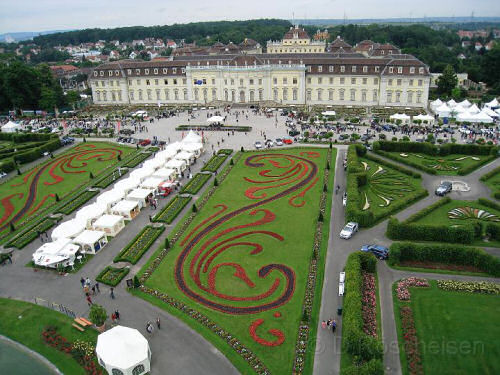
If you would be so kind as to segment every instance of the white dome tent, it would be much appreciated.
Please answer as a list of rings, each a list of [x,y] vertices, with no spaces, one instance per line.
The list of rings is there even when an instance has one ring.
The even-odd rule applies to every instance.
[[[499,106],[500,104],[496,98],[493,99],[493,100],[488,103],[485,104],[486,107],[491,108],[495,108]]]
[[[150,372],[151,351],[147,340],[138,330],[118,325],[98,336],[96,350],[97,357],[100,365],[103,366],[110,375],[140,375]]]
[[[185,144],[190,143],[202,143],[202,137],[198,135],[194,132],[193,131],[189,131],[187,135],[182,139],[181,143]]]
[[[434,117],[426,114],[425,115],[421,114],[418,115],[413,117],[414,122],[415,120],[426,121],[430,124],[433,124],[434,122]]]
[[[10,121],[9,121],[1,127],[1,131],[5,133],[14,133],[17,131],[21,131],[21,125],[17,123]]]
[[[435,109],[435,113],[440,117],[442,118],[445,117],[449,117],[450,115],[450,109],[445,103]]]
[[[404,124],[409,122],[410,118],[411,117],[405,114],[401,114],[397,113],[395,114],[390,116],[390,119],[399,120]]]
[[[480,110],[476,104],[473,104],[468,110],[470,113],[475,114],[480,112]]]
[[[59,225],[52,231],[51,236],[52,240],[55,241],[62,238],[73,238],[77,236],[81,233],[86,229],[86,224],[87,224],[86,220],[82,219],[74,218],[76,219],[69,220],[64,222]]]
[[[94,203],[84,207],[77,211],[75,218],[81,220],[85,220],[87,229],[90,229],[94,221],[98,219],[98,218],[106,213],[107,209],[106,205],[102,204]]]
[[[435,100],[431,102],[430,103],[430,108],[434,111],[444,103],[442,102],[439,98]]]

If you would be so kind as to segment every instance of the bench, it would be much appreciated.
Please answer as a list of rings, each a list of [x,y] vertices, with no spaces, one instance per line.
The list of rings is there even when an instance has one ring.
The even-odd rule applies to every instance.
[[[83,328],[78,325],[74,323],[71,325],[78,330],[82,332],[84,332],[84,328]]]
[[[93,325],[93,323],[88,320],[87,319],[83,317],[79,317],[78,319],[79,319],[85,323],[87,324],[85,325]]]
[[[344,283],[340,283],[339,286],[339,296],[343,296],[344,294]]]
[[[87,323],[82,320],[80,319],[82,318],[75,318],[74,321],[79,325],[84,327],[87,326]]]

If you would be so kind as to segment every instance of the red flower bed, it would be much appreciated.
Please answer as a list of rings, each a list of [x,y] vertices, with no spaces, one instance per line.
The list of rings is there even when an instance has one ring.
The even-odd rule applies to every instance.
[[[413,312],[409,306],[404,306],[400,308],[401,326],[404,343],[404,348],[408,366],[409,374],[412,375],[424,374],[421,357],[419,350],[414,319]]]
[[[369,273],[363,273],[363,284],[362,289],[363,293],[362,298],[362,315],[364,324],[363,325],[363,330],[365,334],[375,337],[377,337],[376,305],[376,294],[375,290],[376,284],[374,275]]]
[[[264,346],[270,346],[268,347],[278,346],[282,344],[285,340],[284,333],[277,329],[271,329],[267,331],[278,339],[274,341],[269,341],[262,338],[257,335],[256,331],[258,327],[264,323],[264,319],[257,319],[250,325],[249,330],[250,336],[258,343]]]
[[[410,301],[410,296],[409,287],[429,287],[429,284],[427,280],[421,278],[411,277],[409,278],[400,280],[397,285],[396,293],[399,300],[406,301]]]

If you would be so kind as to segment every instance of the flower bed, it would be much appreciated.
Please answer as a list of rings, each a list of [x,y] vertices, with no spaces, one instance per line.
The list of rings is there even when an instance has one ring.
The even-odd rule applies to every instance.
[[[46,231],[56,224],[52,219],[45,218],[32,227],[20,233],[14,238],[6,244],[6,247],[14,247],[18,249],[22,249],[23,248],[37,238],[39,234]]]
[[[233,149],[220,149],[218,152],[219,155],[223,155],[221,154],[227,155],[231,155],[233,153]]]
[[[181,193],[195,194],[199,191],[210,178],[212,176],[209,174],[198,173],[181,189]]]
[[[142,256],[149,248],[153,243],[161,234],[165,229],[163,226],[159,227],[146,226],[134,239],[131,243],[130,243],[115,257],[114,262],[126,261],[131,263],[136,264]]]
[[[101,178],[91,186],[99,188],[105,188],[112,184],[114,182],[119,179],[128,172],[128,168],[120,168],[120,174],[117,170],[109,173],[105,176]]]
[[[189,197],[182,197],[177,195],[174,199],[170,201],[166,207],[156,215],[153,219],[154,222],[163,222],[169,224],[175,219],[182,210],[189,202],[193,198]]]
[[[202,171],[216,172],[220,166],[224,163],[228,156],[229,155],[222,154],[220,155],[214,155],[211,159],[210,158],[202,169]]]
[[[103,375],[103,372],[98,364],[94,346],[90,343],[78,340],[73,343],[70,342],[62,336],[57,333],[57,329],[54,327],[46,327],[42,332],[42,339],[44,343],[60,351],[71,355],[80,365],[84,369],[86,374],[93,375]]]
[[[151,153],[147,152],[137,153],[133,158],[124,163],[124,167],[130,168],[134,168],[135,167],[151,156]]]
[[[180,125],[175,128],[175,130],[180,131],[192,130],[199,131],[231,131],[246,132],[250,132],[253,128],[249,126],[222,126],[216,127],[208,125]]]
[[[422,278],[411,277],[409,278],[400,280],[397,285],[396,291],[398,299],[402,301],[410,301],[411,296],[409,290],[410,287],[429,287],[429,284],[427,280]]]
[[[498,283],[482,281],[478,282],[459,281],[451,280],[438,280],[437,283],[438,288],[448,291],[456,291],[473,293],[492,294],[500,294],[500,284]]]
[[[98,191],[90,191],[88,190],[74,196],[65,204],[58,209],[55,213],[61,213],[67,215],[71,213],[78,208],[83,205],[100,192]]]
[[[363,327],[363,331],[368,335],[375,337],[377,337],[376,305],[375,281],[375,277],[373,274],[364,272],[363,274],[362,297],[362,305]]]
[[[111,266],[107,266],[104,270],[100,272],[98,276],[97,275],[96,280],[102,283],[113,287],[119,284],[124,277],[129,273],[129,267],[121,268],[116,268]]]
[[[419,349],[418,339],[416,333],[414,317],[412,309],[408,306],[402,306],[400,309],[401,324],[402,334],[404,342],[404,349],[408,365],[409,375],[416,375],[423,374],[422,360]]]

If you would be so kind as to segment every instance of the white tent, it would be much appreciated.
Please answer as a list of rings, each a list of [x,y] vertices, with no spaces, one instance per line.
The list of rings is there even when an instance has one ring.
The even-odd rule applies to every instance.
[[[207,121],[209,124],[218,123],[222,123],[224,121],[224,117],[220,116],[213,116],[209,118],[208,117]]]
[[[153,174],[153,177],[158,177],[163,179],[164,180],[173,180],[175,179],[176,173],[175,169],[172,169],[162,168],[158,170]]]
[[[483,112],[480,112],[474,115],[474,122],[483,123],[492,123],[493,121],[493,120],[490,116]]]
[[[187,165],[189,165],[193,162],[195,158],[195,154],[190,152],[184,151],[180,151],[175,157],[175,159],[185,161]]]
[[[148,197],[153,195],[153,189],[137,188],[130,192],[128,196],[127,195],[127,200],[131,200],[136,201],[139,203],[140,208],[147,206],[148,202]]]
[[[182,147],[182,151],[190,152],[194,153],[196,157],[199,157],[201,154],[203,150],[203,144],[201,143],[190,143],[186,144],[183,144]]]
[[[150,159],[145,162],[144,163],[143,167],[146,168],[150,168],[155,170],[161,167],[165,164],[165,160],[164,160],[161,158],[153,158],[155,159]]]
[[[491,108],[495,108],[499,106],[499,103],[497,99],[495,97],[493,100],[488,103],[485,104],[485,106]]]
[[[456,120],[460,122],[474,122],[475,120],[474,114],[471,114],[471,113],[467,111],[468,112],[464,112],[457,115]]]
[[[131,190],[135,189],[136,187],[140,185],[141,181],[139,178],[135,177],[129,177],[116,183],[115,184],[113,189],[114,189],[123,191],[125,195]]]
[[[336,112],[332,110],[333,111],[327,111],[321,112],[321,115],[328,117],[333,116],[337,115],[336,114]]]
[[[116,203],[125,197],[125,194],[123,190],[116,189],[112,189],[103,193],[97,197],[96,202],[99,204],[105,205],[108,209],[114,204]]]
[[[455,100],[454,99],[450,99],[447,103],[448,107],[451,108],[455,107],[457,104]]]
[[[1,127],[1,131],[5,133],[12,133],[17,131],[21,131],[21,125],[17,123],[11,122],[13,121],[9,121]]]
[[[457,114],[462,113],[467,111],[469,110],[463,107],[459,104],[458,105],[452,108],[450,112],[451,114],[456,116]]]
[[[112,215],[119,215],[124,217],[125,219],[130,220],[134,219],[138,215],[140,211],[139,203],[134,200],[122,200],[112,207],[110,211]]]
[[[427,121],[429,124],[433,124],[434,122],[434,117],[426,114],[425,115],[421,114],[418,115],[413,117],[413,120]]]
[[[457,104],[464,108],[467,108],[471,106],[471,103],[466,99],[461,102]]]
[[[198,135],[194,132],[193,131],[189,131],[187,135],[183,138],[181,142],[185,144],[188,143],[202,143],[202,137]]]
[[[157,177],[149,177],[149,178],[142,182],[141,184],[141,188],[149,189],[153,189],[154,190],[154,194],[157,194],[159,187],[165,180],[161,178]]]
[[[166,146],[164,151],[168,150],[171,151],[175,151],[176,153],[181,150],[182,144],[181,142],[173,142]],[[183,140],[184,143],[190,143],[188,137],[188,142],[184,142],[184,141],[187,137],[186,136]],[[199,143],[200,141],[196,142],[191,142],[194,143]],[[197,135],[193,133],[195,136]],[[190,133],[192,133],[191,131]]]
[[[445,103],[435,109],[435,113],[440,117],[449,117],[450,115],[450,109]]]
[[[138,330],[118,325],[103,333],[99,334],[95,350],[99,362],[106,370],[109,374],[138,375],[146,374],[150,372],[150,367],[151,353],[148,342]]]
[[[58,266],[73,266],[79,246],[71,243],[71,240],[67,238],[60,238],[53,242],[49,242],[44,244],[35,251],[32,257],[34,265],[52,268],[58,268]]]
[[[108,243],[105,232],[101,231],[85,230],[74,239],[73,243],[81,246],[82,252],[88,254],[94,254],[101,249]]]
[[[487,107],[483,107],[482,112],[491,117],[500,117],[500,115],[496,112]]]
[[[118,215],[109,215],[107,214],[100,217],[93,225],[94,230],[98,231],[102,231],[106,233],[106,235],[111,236],[115,236],[123,229],[125,225],[123,217]]]
[[[433,111],[436,107],[437,108],[443,104],[443,103],[439,98],[435,100],[430,102],[430,106]]]
[[[87,229],[91,228],[94,221],[101,216],[106,213],[107,209],[105,204],[94,203],[83,207],[77,211],[75,218],[86,221],[86,225]]]
[[[183,160],[176,159],[172,159],[165,164],[165,168],[170,169],[175,169],[177,174],[179,174],[185,170],[186,168],[186,162]]]
[[[397,113],[395,114],[390,116],[390,119],[399,120],[403,121],[401,122],[404,123],[408,123],[411,117],[405,114],[401,114]]]
[[[165,150],[158,152],[155,157],[157,159],[159,159],[165,162],[171,159],[177,154],[177,150],[173,149],[165,149]],[[188,144],[184,145],[183,146],[183,147],[187,145]]]
[[[150,168],[142,167],[131,172],[129,178],[137,178],[142,181],[143,180],[148,177],[152,175],[155,171],[153,168]]]
[[[60,224],[52,231],[51,236],[52,240],[55,241],[61,238],[73,238],[77,236],[86,229],[86,220],[76,218],[71,220],[66,221]]]
[[[476,104],[473,104],[468,110],[469,112],[473,114],[481,112],[480,111],[480,110]]]

